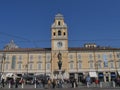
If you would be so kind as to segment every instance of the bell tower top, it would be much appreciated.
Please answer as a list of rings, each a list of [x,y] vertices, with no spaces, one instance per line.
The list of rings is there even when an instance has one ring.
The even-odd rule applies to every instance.
[[[51,46],[52,50],[68,50],[68,37],[67,26],[65,22],[64,23],[64,18],[62,14],[58,13],[59,14],[55,15],[54,21],[52,25],[51,26]]]
[[[62,14],[58,13],[59,14],[55,15],[54,22],[51,27],[52,28],[67,28],[67,26],[65,22],[64,23],[64,18]]]
[[[55,19],[62,20],[64,19],[63,15],[59,13],[55,16]]]

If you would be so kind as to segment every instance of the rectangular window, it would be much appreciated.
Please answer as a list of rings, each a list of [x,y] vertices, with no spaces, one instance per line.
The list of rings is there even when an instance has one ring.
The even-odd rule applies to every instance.
[[[120,53],[117,53],[117,58],[120,58]]]
[[[74,62],[70,63],[70,69],[74,69],[74,64],[72,63]]]
[[[113,62],[110,62],[110,68],[114,68],[114,66]]]
[[[22,56],[20,54],[19,59],[19,61],[22,61]]]
[[[7,54],[6,60],[9,60],[9,56]]]
[[[82,65],[79,61],[78,65],[78,69],[81,69]]]
[[[99,60],[101,56],[100,55],[99,53],[97,56]]]
[[[41,70],[42,68],[42,64],[40,63],[38,63],[38,69]]]
[[[106,54],[103,55],[104,67],[108,67],[108,63],[107,56]]]
[[[21,70],[22,66],[22,64],[20,62],[18,65],[18,69]]]
[[[118,63],[118,68],[120,68],[120,60]]]
[[[30,70],[33,69],[33,66],[31,62],[29,65],[29,68]]]
[[[47,70],[50,69],[50,63],[48,63],[47,62],[46,67]]]
[[[73,55],[69,55],[69,58],[72,59],[73,59]]]
[[[79,53],[77,57],[79,58],[77,59],[81,59],[81,55]]]
[[[11,69],[15,69],[16,67],[16,56],[13,56],[12,59],[11,65]]]
[[[93,57],[91,53],[89,56],[89,59],[93,59],[91,58]]]
[[[38,61],[41,61],[42,60],[42,56],[40,54],[38,57]]]
[[[51,58],[50,55],[46,55],[46,61],[49,62],[50,62]]]
[[[5,64],[5,69],[8,70],[8,63]]]
[[[90,62],[89,65],[90,68],[93,68],[93,62]]]
[[[30,62],[33,61],[33,55],[30,55]]]
[[[112,58],[112,54],[110,54],[109,56],[110,60]]]
[[[101,68],[102,68],[100,61],[98,64],[98,69]]]

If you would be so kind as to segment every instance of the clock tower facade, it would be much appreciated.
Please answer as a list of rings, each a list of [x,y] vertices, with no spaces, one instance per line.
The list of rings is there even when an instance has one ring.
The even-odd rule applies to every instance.
[[[68,38],[67,25],[65,24],[63,15],[59,14],[58,13],[55,17],[54,22],[51,27],[51,52],[52,56],[51,67],[51,71],[53,75],[52,75],[54,79],[57,75],[58,78],[59,73],[58,60],[59,62],[58,55],[60,52],[61,54],[61,59],[62,63],[61,70],[63,74],[62,74],[63,76],[61,77],[65,77],[68,76],[68,57],[67,59],[68,55]]]
[[[65,24],[63,15],[59,14],[58,13],[55,17],[54,23],[52,24],[51,29],[51,47],[52,51],[55,50],[59,51],[62,50],[68,50],[68,38],[67,25]]]

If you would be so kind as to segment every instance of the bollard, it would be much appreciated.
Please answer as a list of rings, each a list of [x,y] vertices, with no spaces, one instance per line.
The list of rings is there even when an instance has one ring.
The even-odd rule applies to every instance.
[[[24,87],[23,82],[21,86],[23,89]]]
[[[113,86],[115,89],[115,82],[113,80]]]
[[[34,87],[35,89],[36,87],[36,76],[34,82],[35,82]]]
[[[102,82],[100,82],[100,88],[102,88]]]
[[[74,89],[76,86],[74,81],[74,83]]]
[[[34,87],[36,88],[36,83],[35,81]]]
[[[87,82],[87,86],[89,89],[89,82]]]
[[[11,85],[9,81],[9,88],[11,88]]]

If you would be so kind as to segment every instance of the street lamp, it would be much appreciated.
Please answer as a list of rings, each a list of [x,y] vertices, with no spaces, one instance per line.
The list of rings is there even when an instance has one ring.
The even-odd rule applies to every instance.
[[[6,58],[6,54],[4,53],[3,52],[2,59],[2,71],[3,69],[2,74],[4,74],[4,66]]]
[[[98,72],[98,62],[96,60],[95,64],[96,72]]]

